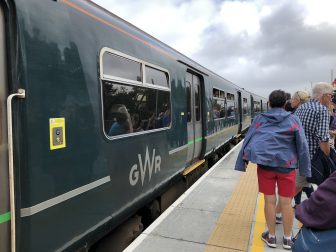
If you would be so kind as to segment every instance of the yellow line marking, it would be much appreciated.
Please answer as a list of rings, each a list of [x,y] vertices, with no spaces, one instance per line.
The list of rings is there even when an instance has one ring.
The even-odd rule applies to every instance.
[[[253,232],[253,238],[252,243],[251,252],[263,252],[264,250],[264,242],[260,239],[261,235],[265,228],[266,220],[265,222],[264,211],[264,199],[263,194],[260,194],[259,197],[257,210],[255,224]]]
[[[204,251],[207,252],[217,252],[242,251],[248,251],[251,228],[252,226],[258,193],[258,187],[256,169],[256,165],[250,164],[246,173],[242,173],[238,182],[229,200],[217,222],[212,234],[209,238]]]
[[[185,176],[194,170],[205,162],[205,159],[201,160],[200,160],[195,163],[192,165],[188,167],[183,171],[182,175]]]

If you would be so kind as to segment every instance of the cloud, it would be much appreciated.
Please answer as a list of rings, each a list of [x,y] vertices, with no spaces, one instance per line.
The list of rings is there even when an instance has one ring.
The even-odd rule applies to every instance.
[[[149,1],[138,0],[138,1],[125,0],[121,2],[113,0],[108,1],[96,0],[97,3],[103,5],[112,12],[120,16],[209,69],[219,74],[225,78],[250,91],[266,96],[274,89],[282,88],[290,92],[302,89],[310,90],[311,82],[324,81],[330,81],[332,68],[336,77],[336,15],[334,15],[335,5],[332,0],[300,0],[269,1],[265,0],[240,1],[200,0],[191,1],[173,0]]]

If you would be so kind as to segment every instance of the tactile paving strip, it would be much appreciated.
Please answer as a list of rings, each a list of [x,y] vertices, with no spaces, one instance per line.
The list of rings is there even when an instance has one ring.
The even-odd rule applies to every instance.
[[[258,194],[258,182],[257,178],[256,165],[252,164],[249,164],[247,172],[242,174],[230,199],[223,211],[221,215],[217,221],[216,226],[207,243],[207,245],[204,251],[207,252],[215,252],[248,251],[249,241],[255,210]]]

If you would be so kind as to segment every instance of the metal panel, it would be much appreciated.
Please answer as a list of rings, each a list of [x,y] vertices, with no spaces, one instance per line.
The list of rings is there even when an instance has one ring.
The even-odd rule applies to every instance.
[[[8,169],[7,128],[6,98],[7,98],[6,72],[5,55],[5,42],[4,19],[4,14],[2,9],[0,5],[0,251],[9,251],[10,237],[10,217],[9,196],[8,173]]]
[[[188,115],[188,122],[187,126],[188,130],[188,150],[187,161],[189,162],[199,157],[202,149],[202,124],[201,91],[201,87],[200,78],[197,76],[187,72],[186,75],[186,83],[187,87],[190,86],[190,88],[187,88],[188,95],[190,95],[190,99],[187,99],[190,104],[191,109],[190,113],[190,117]]]

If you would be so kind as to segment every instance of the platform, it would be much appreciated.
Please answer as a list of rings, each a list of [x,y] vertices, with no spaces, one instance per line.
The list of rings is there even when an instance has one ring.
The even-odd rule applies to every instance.
[[[278,245],[276,249],[267,247],[260,237],[265,228],[265,221],[263,212],[264,202],[262,195],[258,193],[258,187],[256,169],[256,165],[250,163],[246,173],[233,170],[238,153],[241,147],[241,142],[225,156],[179,198],[129,246],[123,251],[128,252],[179,252],[183,251],[198,252],[235,252],[240,251],[263,252],[274,251],[272,252],[289,251],[282,248],[282,239],[283,233],[281,224],[276,225],[276,232]],[[298,231],[299,224],[295,219],[293,229],[294,236]]]

